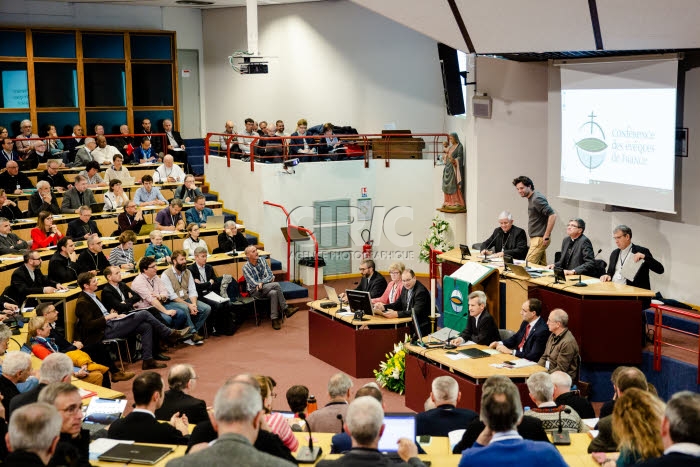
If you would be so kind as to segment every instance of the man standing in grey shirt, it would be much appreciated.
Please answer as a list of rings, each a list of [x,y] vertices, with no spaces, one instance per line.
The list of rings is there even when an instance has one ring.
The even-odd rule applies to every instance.
[[[528,233],[530,237],[530,246],[525,260],[535,264],[547,265],[546,254],[546,249],[550,243],[550,236],[556,221],[557,215],[543,194],[534,190],[534,185],[531,179],[526,176],[519,176],[513,180],[513,184],[516,188],[520,196],[528,199]]]

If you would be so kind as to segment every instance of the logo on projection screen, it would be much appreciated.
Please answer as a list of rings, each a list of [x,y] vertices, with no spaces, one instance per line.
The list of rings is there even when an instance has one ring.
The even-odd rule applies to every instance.
[[[591,171],[599,167],[606,159],[608,145],[605,140],[605,135],[601,126],[594,121],[595,115],[593,110],[589,116],[590,121],[583,124],[578,130],[578,140],[575,144],[578,158],[582,165]]]

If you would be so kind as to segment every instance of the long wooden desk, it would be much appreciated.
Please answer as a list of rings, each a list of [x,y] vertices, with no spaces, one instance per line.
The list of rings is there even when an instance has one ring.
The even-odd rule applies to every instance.
[[[378,369],[380,362],[384,360],[387,353],[393,350],[394,343],[403,342],[405,334],[410,334],[409,325],[411,318],[397,318],[391,319],[375,316],[366,321],[354,321],[351,316],[336,316],[339,307],[324,309],[320,307],[321,300],[307,303],[311,310],[308,315],[309,323],[309,354],[326,362],[354,377],[362,378],[373,377],[373,370]]]
[[[554,284],[553,274],[537,278],[522,278],[503,271],[496,265],[491,265],[499,269],[500,279],[505,282],[506,294],[506,328],[517,330],[521,322],[518,311],[524,301],[530,298],[537,298],[543,301],[542,317],[546,320],[550,311],[556,308],[563,308],[569,316],[569,328],[575,337],[579,346],[582,360],[587,363],[637,364],[641,362],[642,355],[640,343],[642,332],[642,300],[654,297],[650,290],[607,282],[594,282],[585,287],[573,287],[579,276],[567,276],[566,284]],[[468,261],[480,261],[475,257],[462,260],[459,248],[442,254],[438,257],[446,262],[442,264],[443,275],[450,275],[463,264]],[[583,280],[596,279],[583,275]]]
[[[470,409],[478,412],[480,407],[481,386],[488,377],[495,375],[502,375],[511,378],[518,388],[524,406],[531,404],[527,387],[525,381],[529,376],[537,372],[546,371],[544,367],[536,365],[520,368],[495,368],[490,365],[514,359],[513,355],[499,354],[477,359],[464,359],[454,360],[450,358],[445,349],[436,348],[428,349],[410,344],[405,347],[408,351],[406,356],[405,375],[405,402],[407,407],[418,412],[422,412],[424,408],[424,403],[430,394],[432,381],[439,376],[453,376],[458,382],[462,396],[457,406]],[[484,346],[472,345],[458,348],[473,348],[488,349]]]

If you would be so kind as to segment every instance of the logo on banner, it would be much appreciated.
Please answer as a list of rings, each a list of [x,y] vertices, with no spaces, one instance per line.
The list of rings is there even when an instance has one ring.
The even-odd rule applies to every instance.
[[[463,296],[460,290],[455,288],[452,293],[450,299],[451,304],[453,311],[457,314],[461,314],[463,307]]]

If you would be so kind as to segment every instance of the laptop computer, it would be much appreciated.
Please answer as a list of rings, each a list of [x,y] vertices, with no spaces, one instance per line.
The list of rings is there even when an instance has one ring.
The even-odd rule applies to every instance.
[[[121,417],[126,407],[127,403],[127,399],[106,399],[97,397],[93,397],[90,402],[86,410],[84,422],[108,425],[112,423]]]
[[[134,186],[135,184],[135,178],[133,177],[123,177],[119,179],[122,181],[122,186]]]
[[[155,230],[155,224],[143,224],[140,229],[138,233],[139,236],[143,236],[148,235],[154,230]]]
[[[98,213],[103,212],[105,204],[106,203],[94,203],[90,205],[90,207],[93,213]]]
[[[508,264],[509,267],[512,273],[516,276],[528,279],[533,278],[541,277],[543,273],[540,273],[533,271],[528,272],[524,267],[519,265],[513,264]]]
[[[206,220],[206,229],[212,229],[223,230],[225,220],[225,216],[219,216],[213,215],[215,216],[208,216]]]
[[[403,413],[402,414],[394,413],[386,413],[384,419],[385,428],[379,442],[378,450],[384,453],[396,453],[398,449],[398,440],[401,438],[407,438],[411,440],[415,440],[416,433],[415,420],[415,415]]]
[[[153,465],[157,463],[173,451],[171,447],[136,444],[120,443],[99,456],[99,461],[107,461],[118,462],[127,464],[132,463],[138,464]]]

